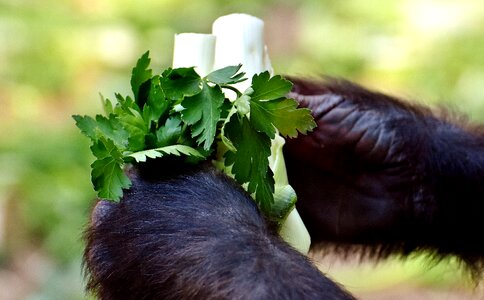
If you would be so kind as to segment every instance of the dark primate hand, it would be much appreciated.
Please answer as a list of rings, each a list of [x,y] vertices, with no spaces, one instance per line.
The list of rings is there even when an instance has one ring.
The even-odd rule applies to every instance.
[[[289,178],[299,197],[297,206],[314,242],[332,241],[345,244],[384,245],[381,255],[396,251],[407,253],[415,249],[430,248],[441,253],[472,254],[471,262],[484,255],[484,251],[471,240],[464,239],[463,231],[477,233],[482,226],[482,220],[476,211],[483,213],[483,204],[476,195],[484,196],[483,188],[484,162],[482,131],[454,124],[436,116],[427,109],[413,106],[398,99],[369,91],[345,81],[331,81],[313,82],[295,79],[291,79],[295,84],[291,96],[299,102],[301,106],[310,108],[318,126],[311,134],[286,141],[285,154]]]
[[[327,82],[322,85],[296,81],[293,96],[301,105],[311,109],[318,126],[314,131],[306,136],[287,141],[286,154],[290,179],[301,199],[298,205],[305,221],[309,227],[317,227],[317,232],[312,229],[312,235],[317,234],[316,239],[336,239],[344,241],[359,242],[375,239],[380,239],[382,235],[389,235],[409,217],[413,216],[416,204],[412,201],[421,190],[421,182],[418,176],[420,146],[426,134],[417,130],[420,126],[417,112],[402,103],[379,94],[373,94],[346,82]]]

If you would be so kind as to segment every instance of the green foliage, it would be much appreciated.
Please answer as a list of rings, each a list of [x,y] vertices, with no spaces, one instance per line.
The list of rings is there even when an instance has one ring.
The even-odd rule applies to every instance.
[[[292,84],[288,81],[279,76],[270,77],[268,71],[254,76],[252,82],[252,87],[253,91],[250,95],[250,118],[255,128],[259,131],[264,132],[273,139],[276,132],[275,131],[276,127],[283,136],[296,137],[298,131],[304,134],[316,126],[309,109],[297,109],[298,103],[293,99],[289,99],[285,98],[292,88]]]
[[[158,123],[160,116],[164,115],[167,109],[169,108],[171,101],[167,99],[163,90],[161,84],[159,76],[154,76],[151,80],[151,85],[148,96],[147,101],[147,106],[143,108],[143,114],[144,118],[149,124],[153,121],[156,125]]]
[[[131,182],[123,170],[124,164],[132,161],[145,162],[148,157],[153,159],[168,155],[187,156],[187,163],[213,158],[212,154],[225,151],[225,166],[229,168],[237,181],[242,185],[247,184],[247,191],[252,194],[264,213],[269,216],[281,215],[270,211],[274,201],[274,180],[268,159],[271,153],[271,139],[275,137],[276,129],[284,135],[296,136],[298,131],[305,133],[316,126],[308,109],[296,109],[297,101],[285,97],[292,87],[291,83],[279,76],[270,77],[268,71],[253,77],[252,86],[245,95],[231,85],[245,80],[244,74],[239,72],[241,65],[227,67],[217,70],[202,78],[191,68],[166,69],[161,75],[155,75],[148,69],[150,60],[148,51],[138,61],[132,72],[131,81],[135,101],[128,97],[116,96],[118,101],[113,108],[109,100],[105,100],[103,105],[108,116],[97,115],[95,119],[87,116],[73,116],[82,133],[92,140],[91,150],[96,159],[92,165],[91,177],[94,188],[101,198],[116,200],[120,199],[124,189],[129,188]],[[226,88],[236,92],[240,99],[232,102],[225,98],[222,88]],[[288,207],[273,207],[279,211],[289,211]],[[240,106],[249,111],[240,114]],[[215,142],[220,134],[222,143]],[[250,101],[250,106],[242,104]],[[294,203],[285,204],[292,207]]]
[[[231,166],[236,180],[242,184],[249,182],[247,189],[249,193],[255,193],[255,198],[260,204],[262,211],[270,213],[273,202],[274,181],[272,172],[269,167],[269,163],[268,158],[271,154],[270,147],[271,141],[268,135],[255,130],[246,116],[239,117],[238,114],[233,114],[229,122],[225,127],[225,134],[235,148],[237,152],[228,151],[225,155],[225,164],[227,167]]]
[[[167,98],[171,100],[180,101],[187,97],[193,96],[197,94],[201,91],[201,86],[202,80],[199,75],[195,72],[194,68],[181,68],[173,69],[169,68],[162,73],[161,81],[161,85],[165,94]]]
[[[210,150],[216,134],[217,124],[219,122],[221,113],[221,107],[225,98],[220,86],[216,85],[212,87],[205,82],[203,82],[203,87],[201,92],[191,97],[187,97],[183,100],[182,105],[185,109],[181,111],[183,121],[192,126],[192,137],[197,139],[197,144],[203,144],[203,150]]]
[[[150,64],[149,51],[148,51],[142,55],[142,56],[137,62],[136,66],[135,66],[132,71],[131,82],[130,80],[132,91],[137,102],[141,96],[139,95],[141,86],[146,82],[151,79],[152,75],[152,70],[147,68]]]
[[[219,85],[225,85],[238,83],[247,80],[244,78],[245,72],[238,72],[243,65],[240,64],[236,66],[228,66],[218,70],[212,72],[206,76],[206,80]]]
[[[99,197],[109,199],[119,199],[122,195],[122,188],[128,188],[131,184],[129,178],[124,173],[122,168],[123,162],[123,155],[113,141],[102,136],[93,142],[91,149],[97,160],[91,164],[92,171],[91,176],[94,188],[98,193]]]
[[[173,155],[178,156],[183,155],[196,157],[204,159],[204,155],[193,148],[185,145],[175,144],[177,145],[172,145],[153,149],[145,150],[129,154],[129,156],[133,157],[137,162],[145,162],[147,158],[153,158],[151,159],[162,157],[165,155]]]

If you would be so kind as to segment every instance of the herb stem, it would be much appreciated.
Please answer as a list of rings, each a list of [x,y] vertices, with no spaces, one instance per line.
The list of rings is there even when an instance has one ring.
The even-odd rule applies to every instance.
[[[238,98],[242,96],[242,93],[236,88],[232,86],[228,85],[222,85],[219,87],[224,88],[230,90],[236,93],[237,97]]]

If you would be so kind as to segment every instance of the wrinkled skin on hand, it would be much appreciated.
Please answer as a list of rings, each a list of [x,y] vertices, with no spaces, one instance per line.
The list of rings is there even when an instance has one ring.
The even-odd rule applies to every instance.
[[[422,117],[429,112],[421,108],[416,108],[397,99],[381,94],[368,91],[356,85],[343,81],[333,81],[315,82],[292,79],[295,85],[290,96],[296,99],[301,106],[310,108],[318,126],[311,134],[294,139],[288,139],[286,143],[285,154],[290,182],[297,191],[299,199],[297,206],[304,221],[307,225],[314,241],[331,241],[370,244],[380,241],[387,243],[407,239],[410,229],[428,221],[427,217],[433,213],[432,199],[425,196],[423,163],[424,141],[429,138],[426,130],[428,121]]]
[[[360,245],[369,254],[383,257],[392,254],[407,254],[415,250],[427,250],[438,258],[448,255],[457,256],[470,267],[475,278],[479,278],[484,268],[484,247],[480,240],[484,226],[484,200],[484,127],[469,123],[463,118],[444,112],[436,113],[426,108],[382,94],[370,91],[349,82],[332,80],[314,81],[291,78],[294,83],[293,92],[289,95],[296,99],[302,107],[310,108],[318,126],[311,134],[286,141],[285,155],[290,183],[295,189],[299,198],[297,206],[315,244]]]

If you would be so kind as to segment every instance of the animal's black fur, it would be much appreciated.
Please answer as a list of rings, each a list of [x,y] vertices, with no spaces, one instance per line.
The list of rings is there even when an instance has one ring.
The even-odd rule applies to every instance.
[[[84,258],[88,279],[88,289],[103,299],[353,299],[349,294],[326,277],[305,257],[282,241],[273,227],[262,217],[254,203],[243,189],[231,179],[209,167],[186,167],[180,170],[173,169],[162,177],[154,178],[153,173],[143,169],[140,173],[132,172],[133,186],[127,191],[119,204],[102,201],[98,203],[93,212],[93,219],[86,233],[87,243]],[[165,165],[165,170],[171,169]]]

